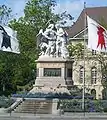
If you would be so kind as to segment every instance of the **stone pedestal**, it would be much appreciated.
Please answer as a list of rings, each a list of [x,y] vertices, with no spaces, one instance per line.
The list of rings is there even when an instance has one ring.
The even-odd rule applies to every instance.
[[[45,93],[53,92],[51,93],[69,93],[69,90],[68,90],[73,83],[72,78],[72,65],[73,61],[71,59],[67,59],[59,57],[57,58],[58,57],[42,56],[36,61],[37,63],[37,77],[35,81],[35,83],[32,90],[29,92],[34,93],[40,92]]]
[[[69,95],[69,89],[72,85],[73,84],[72,77],[72,67],[73,61],[70,59],[66,59],[59,57],[41,56],[43,57],[38,57],[40,58],[36,61],[37,63],[37,77],[35,81],[35,83],[32,90],[30,92],[34,94],[35,93],[43,93],[47,94],[51,92],[52,93],[68,93]],[[49,107],[51,108],[51,113],[54,114],[58,114],[57,103],[58,99],[54,99],[53,98],[52,103]]]

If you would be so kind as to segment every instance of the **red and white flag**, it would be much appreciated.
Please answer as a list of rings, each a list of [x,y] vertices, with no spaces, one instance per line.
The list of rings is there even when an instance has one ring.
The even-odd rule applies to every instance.
[[[107,30],[103,27],[100,25],[95,21],[88,16],[87,16],[88,30],[88,48],[90,48],[90,49],[102,52],[107,52]]]

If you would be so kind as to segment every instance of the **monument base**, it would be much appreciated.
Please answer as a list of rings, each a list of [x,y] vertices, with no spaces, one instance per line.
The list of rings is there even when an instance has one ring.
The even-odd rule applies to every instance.
[[[60,57],[41,56],[40,56],[38,60],[36,60],[37,64],[37,77],[35,81],[35,85],[34,83],[33,88],[29,93],[35,94],[36,93],[46,93],[44,94],[53,93],[63,93],[61,94],[65,93],[70,94],[69,90],[73,83],[72,80],[72,66],[73,60],[71,59],[67,59]],[[57,102],[54,102],[54,98],[53,101],[51,108],[52,108],[52,114],[58,114],[57,106]],[[58,99],[57,100],[58,102]]]
[[[69,59],[67,59],[60,57],[56,57],[44,56],[40,56],[38,60],[36,61],[37,63],[37,77],[35,81],[35,85],[34,85],[32,90],[29,92],[34,93],[40,92],[45,93],[51,93],[49,92],[56,93],[69,93],[69,90],[68,90],[73,83],[72,78],[72,66],[73,60]]]

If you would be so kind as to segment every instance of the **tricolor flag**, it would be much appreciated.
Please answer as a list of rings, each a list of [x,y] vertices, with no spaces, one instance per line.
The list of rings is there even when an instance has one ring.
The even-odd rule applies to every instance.
[[[88,16],[87,16],[88,30],[88,48],[102,52],[107,52],[107,30],[103,27],[100,25],[95,21]]]
[[[19,48],[19,43],[17,37],[17,32],[11,29],[10,27],[6,26],[0,25],[0,50],[8,52],[11,52],[19,54],[20,53]]]

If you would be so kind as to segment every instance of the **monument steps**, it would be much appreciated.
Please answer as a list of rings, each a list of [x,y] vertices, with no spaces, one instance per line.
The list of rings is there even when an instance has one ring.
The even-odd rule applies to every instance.
[[[24,101],[17,107],[16,108],[14,111],[16,113],[31,113],[42,114],[46,113],[44,114],[50,114],[51,112],[51,108],[52,102],[47,100],[26,100]]]

